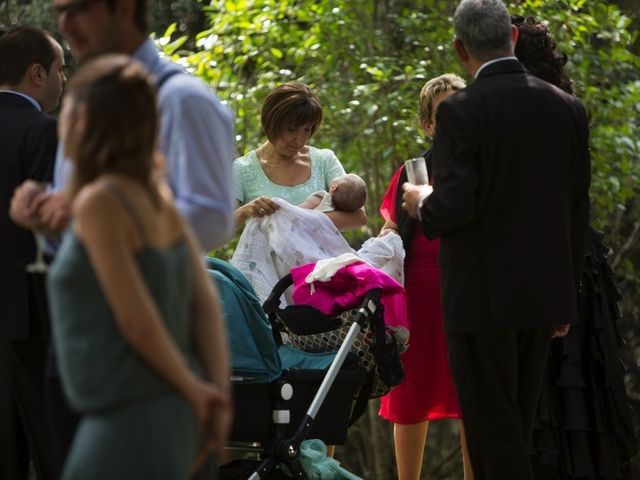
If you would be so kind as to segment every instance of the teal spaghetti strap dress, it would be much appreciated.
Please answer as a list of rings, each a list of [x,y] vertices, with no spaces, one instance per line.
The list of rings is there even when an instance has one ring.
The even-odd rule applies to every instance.
[[[100,286],[84,246],[70,229],[49,272],[48,281],[54,342],[65,393],[71,405],[82,417],[61,477],[65,480],[98,480],[187,479],[198,447],[198,428],[195,414],[183,398],[131,348],[122,335]],[[151,294],[162,315],[166,329],[184,355],[189,358],[190,253],[186,241],[182,240],[170,248],[158,249],[147,246],[135,252],[135,259]],[[142,226],[132,209],[126,206],[137,225]]]

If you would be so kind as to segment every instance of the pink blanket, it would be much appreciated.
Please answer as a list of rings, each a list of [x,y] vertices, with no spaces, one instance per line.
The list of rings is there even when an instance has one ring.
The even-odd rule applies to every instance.
[[[358,262],[346,266],[338,270],[329,282],[315,281],[312,286],[304,281],[308,274],[314,270],[315,262],[291,269],[293,281],[293,299],[295,304],[301,304],[313,306],[324,314],[332,316],[350,308],[358,306],[368,291],[375,288],[381,288],[381,302],[385,309],[384,321],[387,326],[400,326],[408,328],[405,292],[404,287],[387,274],[364,262]]]

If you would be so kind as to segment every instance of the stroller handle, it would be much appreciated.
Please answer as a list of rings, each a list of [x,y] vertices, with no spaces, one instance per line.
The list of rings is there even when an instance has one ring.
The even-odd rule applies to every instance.
[[[280,298],[284,293],[286,289],[290,287],[293,283],[293,279],[290,273],[280,279],[273,288],[267,299],[263,305],[263,309],[267,314],[275,312],[279,310],[280,306]]]

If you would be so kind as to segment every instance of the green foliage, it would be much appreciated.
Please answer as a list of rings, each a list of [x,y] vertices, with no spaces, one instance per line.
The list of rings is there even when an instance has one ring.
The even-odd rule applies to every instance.
[[[37,26],[45,29],[51,32],[55,32],[56,28],[56,23],[53,14],[50,0],[36,0],[31,2],[27,2],[19,0],[0,0],[0,29],[8,29],[15,25],[28,25]]]

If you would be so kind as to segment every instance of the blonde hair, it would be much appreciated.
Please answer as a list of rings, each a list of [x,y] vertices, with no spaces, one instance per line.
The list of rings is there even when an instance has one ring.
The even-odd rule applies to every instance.
[[[419,119],[422,126],[428,122],[433,122],[434,113],[433,106],[433,100],[443,93],[462,90],[466,87],[465,81],[459,75],[447,73],[434,78],[425,83],[419,95]]]

